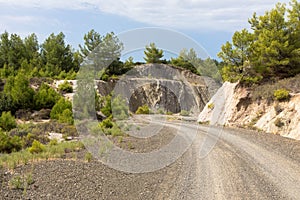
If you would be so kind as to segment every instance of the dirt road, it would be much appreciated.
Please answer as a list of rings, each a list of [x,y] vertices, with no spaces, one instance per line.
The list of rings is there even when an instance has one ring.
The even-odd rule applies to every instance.
[[[185,130],[187,133],[198,128],[197,138],[190,149],[186,154],[182,164],[181,173],[178,173],[174,185],[170,184],[173,181],[170,175],[170,179],[163,184],[167,193],[157,192],[159,200],[167,197],[167,199],[300,199],[300,146],[299,142],[268,134],[254,132],[242,130],[224,129],[204,127],[198,127],[194,125],[185,125]],[[213,143],[216,139],[218,141],[206,157],[199,158],[202,149],[209,148],[204,146],[211,140]]]
[[[138,140],[131,141],[135,147],[134,151],[154,150],[148,147],[155,146],[155,148],[165,145],[173,138],[172,133],[180,126],[183,133],[188,134],[197,130],[196,138],[188,150],[174,163],[160,170],[148,173],[132,174],[119,171],[110,168],[97,161],[86,163],[79,160],[66,160],[44,161],[34,165],[33,174],[34,184],[29,187],[25,193],[21,190],[11,190],[7,185],[8,181],[16,174],[21,174],[32,169],[31,164],[17,168],[13,175],[3,173],[0,177],[2,184],[0,191],[1,199],[123,199],[222,199],[300,199],[300,142],[275,135],[237,129],[227,129],[211,128],[190,123],[179,124],[175,122],[169,122],[159,135],[142,142]],[[210,153],[205,156],[205,152]]]

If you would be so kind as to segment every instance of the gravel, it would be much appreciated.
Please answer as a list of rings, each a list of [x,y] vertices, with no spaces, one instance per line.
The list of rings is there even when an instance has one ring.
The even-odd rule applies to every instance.
[[[274,135],[239,129],[225,129],[213,150],[204,158],[198,158],[199,149],[204,139],[211,136],[205,132],[206,127],[201,127],[198,135],[194,143],[189,150],[173,164],[155,172],[135,174],[126,173],[112,169],[96,160],[89,162],[84,161],[85,149],[77,153],[76,159],[72,156],[66,156],[67,159],[50,160],[33,163],[18,167],[12,172],[0,168],[0,182],[2,186],[0,190],[0,199],[116,199],[120,200],[149,199],[299,199],[300,173],[300,142]],[[136,152],[146,152],[155,150],[165,145],[174,137],[172,128],[164,128],[160,134],[146,140],[126,137],[119,144],[117,138],[112,138],[120,147]],[[32,175],[33,183],[25,189],[13,189],[10,183],[12,179],[19,176],[24,177]],[[187,122],[186,133],[196,127],[192,124]],[[129,149],[127,145],[129,141],[133,144],[133,148]]]

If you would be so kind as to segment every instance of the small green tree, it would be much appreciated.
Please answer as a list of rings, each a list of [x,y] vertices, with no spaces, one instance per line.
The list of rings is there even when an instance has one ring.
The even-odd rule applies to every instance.
[[[65,99],[61,97],[60,99],[53,107],[50,114],[51,119],[55,119],[60,121],[64,121],[65,123],[65,118],[67,122],[69,119],[70,113],[72,109],[72,105],[70,101],[66,100]],[[65,110],[69,110],[70,111],[65,111]]]
[[[9,136],[1,131],[0,132],[0,152],[3,153],[9,153],[21,150],[22,146],[22,142],[21,138],[17,136],[12,136],[14,137]]]
[[[80,51],[80,55],[84,58],[88,56],[102,41],[102,38],[100,34],[93,29],[88,32],[88,33],[84,35],[84,45],[79,45]]]
[[[20,69],[16,77],[10,77],[7,79],[7,83],[5,84],[4,91],[5,93],[10,95],[13,101],[14,106],[18,109],[24,109],[31,108],[33,104],[33,97],[35,92],[34,91],[30,86],[28,77],[24,76],[25,72],[21,70]]]
[[[44,108],[52,108],[55,104],[60,98],[60,96],[54,89],[47,85],[48,84],[43,83],[40,87],[36,94],[35,93],[34,99],[35,109],[39,109],[37,110]]]
[[[14,106],[12,98],[10,94],[6,94],[5,92],[0,92],[0,112],[2,113],[4,111],[14,111]]]
[[[194,73],[200,75],[200,74],[197,70],[195,66],[191,63],[189,61],[185,60],[185,58],[181,56],[177,57],[179,58],[171,58],[171,64],[175,66],[189,70]]]
[[[17,126],[16,121],[14,116],[12,116],[10,111],[6,112],[3,112],[0,118],[0,127],[5,131],[9,131]]]
[[[43,144],[36,140],[34,140],[31,147],[29,148],[29,152],[32,153],[40,153],[46,150],[45,146]]]
[[[53,33],[49,36],[41,46],[41,54],[42,60],[45,66],[45,69],[46,75],[51,76],[59,75],[61,71],[69,72],[72,69],[76,68],[78,63],[74,63],[74,54],[72,50],[71,46],[65,43],[65,36],[61,31],[60,33],[56,35]]]
[[[157,48],[155,44],[156,43],[150,43],[149,47],[147,44],[146,49],[144,52],[145,55],[144,59],[146,62],[147,63],[160,63],[162,62],[161,59],[163,56],[163,52],[162,50]]]
[[[65,109],[59,116],[58,121],[61,123],[65,123],[70,124],[70,125],[74,123],[73,114],[71,110],[69,109]]]

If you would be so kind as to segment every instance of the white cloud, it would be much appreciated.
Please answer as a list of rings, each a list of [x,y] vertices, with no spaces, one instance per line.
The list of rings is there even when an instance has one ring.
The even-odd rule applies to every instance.
[[[122,0],[114,0],[110,1],[106,0],[37,0],[9,0],[0,0],[0,5],[29,7],[38,7],[46,9],[97,9],[103,12],[126,17],[136,21],[146,23],[153,26],[161,26],[180,29],[211,30],[233,31],[241,28],[247,26],[247,19],[251,17],[254,12],[262,14],[267,10],[273,8],[277,1],[275,0],[267,0],[263,1],[259,0],[249,0],[245,1],[239,0],[167,0],[163,1],[147,0],[130,0],[126,1]],[[288,0],[283,0],[282,2],[288,3]]]

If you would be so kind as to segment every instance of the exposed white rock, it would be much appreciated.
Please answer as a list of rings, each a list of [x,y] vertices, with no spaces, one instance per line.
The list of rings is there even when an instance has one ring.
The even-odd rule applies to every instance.
[[[274,102],[269,105],[266,101],[254,102],[249,98],[250,92],[245,88],[239,87],[237,83],[231,83],[225,82],[221,88],[217,92],[207,104],[204,109],[200,114],[198,118],[198,122],[210,122],[211,125],[222,125],[240,127],[253,128],[253,127],[266,132],[276,134],[295,139],[300,140],[300,94],[293,94],[291,98],[288,102]]]
[[[234,113],[237,102],[238,103],[236,99],[234,97],[234,92],[237,85],[237,83],[233,83],[225,82],[221,88],[219,88],[215,95],[214,95],[204,108],[202,112],[200,114],[198,118],[199,123],[200,122],[210,122],[211,125],[225,125]]]
[[[49,139],[51,140],[55,139],[59,142],[60,142],[64,141],[63,136],[64,135],[60,133],[50,132],[49,135]]]

